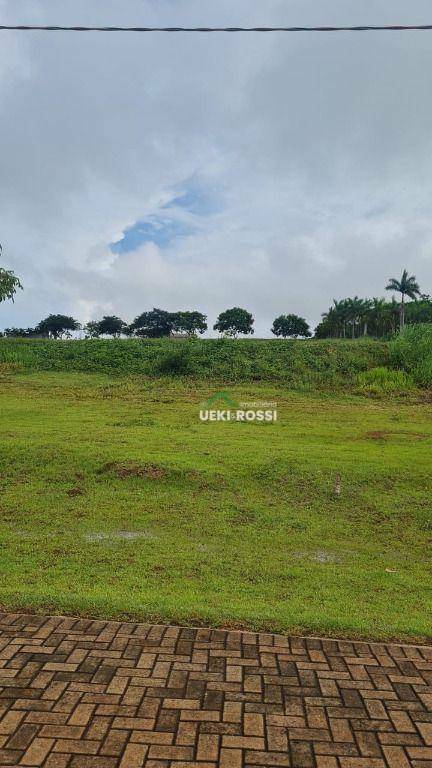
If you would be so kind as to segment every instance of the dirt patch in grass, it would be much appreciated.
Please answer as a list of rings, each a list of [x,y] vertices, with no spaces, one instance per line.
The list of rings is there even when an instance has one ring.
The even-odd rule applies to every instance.
[[[425,440],[429,438],[427,434],[412,432],[402,431],[380,430],[372,430],[374,431],[369,431],[364,434],[364,438],[373,440],[382,441],[386,440],[392,437],[398,437],[405,438],[413,440]]]
[[[231,517],[231,524],[235,526],[239,526],[243,525],[254,524],[257,520],[258,516],[257,512],[253,510],[243,509],[240,508],[234,512]]]
[[[73,488],[68,489],[67,494],[68,496],[73,497],[80,496],[84,494],[84,490],[79,487],[75,487]]]
[[[158,464],[150,462],[142,463],[131,461],[122,462],[112,461],[104,464],[96,470],[96,474],[101,476],[106,475],[111,475],[121,480],[126,480],[136,478],[149,481],[170,481],[178,484],[184,482],[187,486],[193,485],[200,489],[209,488],[213,488],[216,483],[219,487],[222,483],[218,480],[209,481],[203,474],[197,470],[185,470],[178,468]]]
[[[385,431],[379,430],[375,430],[377,431],[370,431],[365,433],[364,437],[368,439],[377,440],[386,440],[390,433]]]
[[[97,472],[99,474],[112,473],[121,479],[126,479],[132,477],[136,477],[154,480],[164,479],[169,473],[167,469],[155,464],[145,464],[143,465],[135,463],[126,464],[122,464],[115,462],[108,462],[101,467]]]

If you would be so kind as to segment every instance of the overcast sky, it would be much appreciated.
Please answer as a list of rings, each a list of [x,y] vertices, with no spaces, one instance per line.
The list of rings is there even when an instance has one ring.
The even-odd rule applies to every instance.
[[[432,292],[432,32],[270,35],[145,35],[0,32],[0,240],[3,244],[3,265],[16,270],[26,287],[15,303],[0,304],[0,327],[33,325],[50,312],[72,314],[82,322],[115,313],[127,320],[152,307],[202,310],[213,324],[219,311],[238,304],[254,312],[257,335],[267,335],[275,315],[294,311],[315,325],[334,297],[383,295],[387,279],[406,268],[416,275],[424,292]],[[431,0],[194,0],[0,0],[0,23],[131,25],[275,25],[432,23]]]

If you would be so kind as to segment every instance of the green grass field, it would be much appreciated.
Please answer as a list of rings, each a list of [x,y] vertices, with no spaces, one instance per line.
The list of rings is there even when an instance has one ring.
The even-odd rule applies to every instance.
[[[199,423],[199,404],[221,386],[188,381],[138,377],[112,379],[102,374],[40,372],[24,374],[2,373],[0,383],[1,434],[0,493],[0,603],[6,608],[230,626],[238,626],[364,637],[431,637],[431,468],[432,421],[426,393],[386,401],[358,395],[294,392],[279,384],[248,383],[227,388],[236,400],[277,400],[279,416],[277,424]],[[333,494],[336,474],[341,473],[341,496]]]

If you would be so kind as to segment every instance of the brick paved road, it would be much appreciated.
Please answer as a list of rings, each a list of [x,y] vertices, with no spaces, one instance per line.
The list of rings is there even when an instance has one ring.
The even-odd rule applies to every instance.
[[[54,768],[169,768],[232,768],[264,766],[303,768],[432,768],[432,649],[312,639],[301,640],[272,635],[83,620],[0,614],[0,765]]]

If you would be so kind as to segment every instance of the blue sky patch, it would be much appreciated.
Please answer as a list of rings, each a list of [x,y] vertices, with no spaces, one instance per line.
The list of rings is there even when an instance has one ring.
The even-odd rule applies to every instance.
[[[186,182],[174,188],[172,198],[160,208],[160,213],[152,214],[125,229],[122,238],[116,242],[110,244],[111,251],[115,253],[127,253],[137,249],[146,242],[153,242],[161,248],[167,248],[173,240],[193,234],[199,227],[199,218],[209,216],[219,210],[219,206],[214,195],[200,183],[192,178]]]
[[[117,253],[125,253],[133,251],[137,249],[146,242],[152,242],[162,248],[166,247],[176,238],[192,234],[194,230],[192,227],[186,225],[182,222],[171,219],[155,216],[151,216],[145,220],[136,222],[135,224],[125,230],[123,238],[110,246],[112,252]]]

